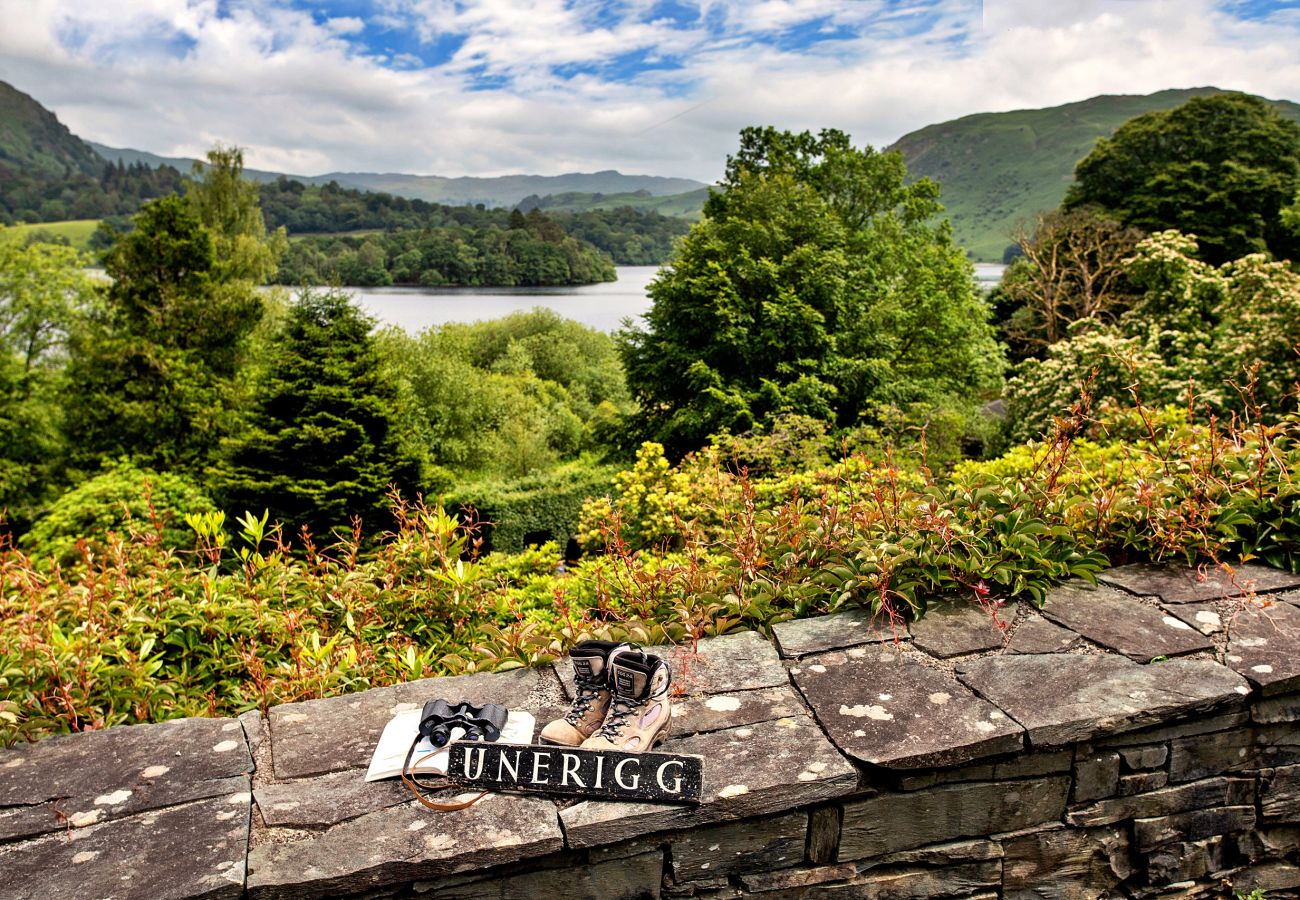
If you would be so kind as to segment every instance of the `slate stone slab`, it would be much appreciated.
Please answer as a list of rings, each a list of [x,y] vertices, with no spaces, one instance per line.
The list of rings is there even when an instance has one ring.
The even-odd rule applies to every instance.
[[[1204,635],[1182,620],[1155,607],[1147,605],[1110,587],[1093,585],[1077,579],[1050,589],[1042,611],[1046,617],[1095,642],[1140,662],[1148,662],[1156,657],[1172,657],[1212,649],[1214,644]]]
[[[1001,880],[1001,864],[996,861],[958,864],[935,868],[930,867],[873,869],[842,885],[828,885],[812,888],[799,896],[815,900],[822,898],[854,898],[877,898],[881,900],[937,900],[941,898],[977,898],[996,894],[975,893],[998,887]]]
[[[857,789],[857,772],[836,750],[809,716],[802,715],[737,728],[669,740],[660,750],[705,757],[703,803],[693,808],[676,805],[596,800],[586,800],[562,810],[560,816],[570,848],[598,846],[651,833],[786,811],[850,793]]]
[[[1256,814],[1253,806],[1227,806],[1213,809],[1204,809],[1181,813],[1165,817],[1134,820],[1133,829],[1136,849],[1140,852],[1148,852],[1155,848],[1177,842],[1197,841],[1211,836],[1251,830],[1255,825]]]
[[[914,645],[941,659],[1002,648],[1006,633],[994,623],[991,612],[975,604],[945,602],[931,607],[924,616],[909,625]]]
[[[996,656],[974,659],[958,665],[958,678],[1026,728],[1031,746],[1054,747],[1145,727],[1242,701],[1249,689],[1241,676],[1210,660],[1176,659],[1144,666],[1119,656],[1095,654],[1029,654]]]
[[[946,785],[927,790],[903,794],[887,794],[845,804],[838,861],[851,861],[958,839],[1015,831],[1059,820],[1065,811],[1069,780],[1064,775],[1034,780]]]
[[[663,878],[664,856],[662,851],[653,851],[622,859],[592,865],[549,868],[518,874],[509,874],[478,881],[445,885],[437,881],[417,885],[417,895],[428,900],[505,900],[598,897],[613,900],[652,900],[659,897]]]
[[[1266,818],[1291,823],[1300,823],[1300,766],[1284,766],[1266,772],[1261,780],[1260,803],[1262,815]]]
[[[786,868],[803,863],[808,829],[808,815],[802,812],[690,830],[671,842],[671,866],[674,879],[678,884],[701,879]]]
[[[705,695],[698,695],[674,702],[670,735],[677,737],[741,726],[802,714],[804,709],[793,688],[787,684],[774,688]]]
[[[842,751],[864,762],[888,768],[914,769],[926,767],[956,765],[987,756],[1016,751],[1024,747],[1023,729],[993,705],[981,699],[946,673],[929,667],[905,654],[875,653],[856,659],[837,653],[806,657],[790,673],[812,708],[816,717]]]
[[[905,641],[909,636],[906,623],[898,623],[895,628],[885,617],[875,616],[866,609],[854,609],[828,615],[779,623],[773,629],[778,649],[782,657],[795,658],[810,654],[874,643]]]
[[[1073,748],[1039,752],[1019,752],[995,761],[984,762],[953,768],[908,771],[902,770],[897,772],[894,781],[898,789],[907,791],[918,790],[941,784],[974,781],[998,781],[1050,774],[1068,773],[1071,769],[1074,756]]]
[[[251,799],[245,792],[152,811],[64,833],[51,834],[0,849],[0,895],[15,900],[88,900],[125,900],[129,898],[168,900],[239,898],[243,894]]]
[[[53,737],[0,751],[0,842],[66,829],[68,824],[80,827],[194,800],[246,791],[253,763],[238,719],[191,718],[151,725],[123,726],[105,730]]]
[[[1270,725],[1264,725],[1216,734],[1209,738],[1197,736],[1176,739],[1170,743],[1169,774],[1172,782],[1187,781],[1228,772],[1237,772],[1300,764],[1300,730],[1289,723]]]
[[[1229,641],[1224,659],[1227,665],[1244,676],[1265,695],[1281,694],[1300,688],[1300,608],[1284,603],[1276,603],[1265,607],[1248,606],[1236,612],[1228,624]]]
[[[1228,805],[1243,805],[1253,803],[1254,781],[1249,779],[1217,777],[1163,789],[1139,795],[1106,799],[1087,807],[1071,811],[1066,817],[1068,824],[1085,827],[1114,824],[1127,819],[1160,817],[1193,810]]]
[[[274,774],[279,778],[295,778],[367,766],[382,729],[396,712],[419,708],[430,699],[466,700],[476,704],[499,703],[511,708],[529,709],[530,696],[540,686],[544,672],[535,669],[521,669],[503,673],[486,673],[428,679],[324,699],[311,700],[273,707],[269,714]]]
[[[1182,621],[1203,634],[1208,635],[1221,634],[1225,629],[1225,623],[1223,618],[1217,610],[1215,603],[1186,603],[1180,604],[1168,603],[1165,611],[1170,615]]]
[[[412,795],[397,778],[366,783],[364,770],[355,769],[310,778],[265,785],[255,788],[254,797],[259,812],[266,825],[288,827],[325,827],[377,810],[401,804],[410,800]]]
[[[436,876],[476,870],[532,858],[560,850],[564,845],[552,800],[518,795],[490,794],[471,807],[453,812],[434,812],[414,802],[369,813],[287,844],[263,844],[249,853],[248,891],[251,897],[314,897],[354,893]],[[463,796],[449,791],[447,799]]]
[[[1076,646],[1082,641],[1079,635],[1035,613],[1017,625],[1007,645],[1007,652],[1029,654],[1063,652]]]
[[[1250,593],[1267,593],[1300,588],[1300,576],[1252,563],[1235,567],[1231,575],[1215,565],[1197,568],[1168,564],[1148,564],[1142,563],[1110,569],[1097,575],[1100,581],[1120,587],[1134,594],[1159,597],[1169,603],[1201,602],[1235,597]]]
[[[1126,832],[1119,828],[1087,830],[1057,828],[1016,836],[1003,841],[1003,897],[1010,900],[1078,900],[1103,897],[1132,872],[1128,860],[1128,840]]]
[[[756,632],[748,631],[700,640],[696,653],[687,645],[645,647],[646,652],[660,656],[670,663],[674,684],[690,695],[724,693],[780,686],[789,683],[774,645]],[[566,656],[555,661],[554,666],[568,697],[572,698],[575,692],[574,675],[571,660]]]

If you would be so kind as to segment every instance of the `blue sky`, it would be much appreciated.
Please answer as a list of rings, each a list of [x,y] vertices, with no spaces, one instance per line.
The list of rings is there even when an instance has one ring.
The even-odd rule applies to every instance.
[[[1268,0],[986,0],[297,0],[0,0],[0,76],[49,106],[78,134],[107,144],[196,156],[215,141],[239,143],[256,167],[308,173],[338,170],[403,171],[452,175],[619,170],[716,178],[740,128],[750,124],[845,129],[860,142],[885,145],[917,127],[975,112],[1052,105],[1104,93],[1133,93],[1208,84],[1300,100],[1300,3]]]

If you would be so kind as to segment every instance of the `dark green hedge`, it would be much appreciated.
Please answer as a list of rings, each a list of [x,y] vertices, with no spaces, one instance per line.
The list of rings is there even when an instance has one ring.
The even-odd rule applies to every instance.
[[[458,509],[464,517],[470,508],[475,509],[484,539],[483,551],[518,552],[527,544],[555,541],[562,551],[576,533],[583,502],[588,498],[608,495],[618,468],[575,461],[547,473],[509,481],[491,480],[458,485],[445,500],[447,507]]]

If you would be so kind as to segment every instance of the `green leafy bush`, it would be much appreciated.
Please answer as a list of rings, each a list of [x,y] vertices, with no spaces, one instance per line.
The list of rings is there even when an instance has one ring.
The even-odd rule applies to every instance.
[[[22,539],[23,548],[34,557],[51,559],[66,564],[78,557],[77,542],[84,537],[92,549],[101,549],[112,541],[110,533],[127,540],[133,534],[166,549],[193,547],[193,534],[185,522],[185,515],[215,510],[214,503],[201,488],[183,476],[137,468],[128,462],[121,462],[56,499]]]
[[[1115,439],[1080,440],[1078,421],[1064,421],[1049,439],[1016,448],[998,461],[958,466],[948,478],[856,454],[804,472],[753,477],[733,470],[714,448],[670,466],[657,446],[646,445],[633,469],[619,475],[606,507],[584,517],[584,528],[598,527],[588,557],[565,567],[554,542],[515,553],[477,554],[475,528],[440,508],[394,499],[395,529],[381,541],[291,546],[267,519],[244,515],[232,549],[222,513],[194,513],[195,553],[171,553],[148,531],[101,542],[104,550],[53,572],[21,549],[0,549],[0,740],[187,715],[225,713],[434,675],[509,668],[546,662],[585,636],[676,643],[850,606],[863,606],[887,623],[908,619],[940,599],[993,604],[1018,598],[1040,601],[1058,579],[1092,576],[1107,563],[1148,558],[1218,563],[1254,558],[1293,569],[1300,567],[1300,491],[1292,475],[1300,465],[1300,416],[1226,422],[1138,406],[1102,417],[1097,426]]]

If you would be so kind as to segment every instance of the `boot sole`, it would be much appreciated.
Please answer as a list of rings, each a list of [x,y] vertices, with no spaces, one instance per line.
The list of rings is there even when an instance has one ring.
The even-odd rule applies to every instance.
[[[541,737],[539,737],[539,744],[548,746],[565,747],[576,748],[580,746],[580,744],[566,744]]]

